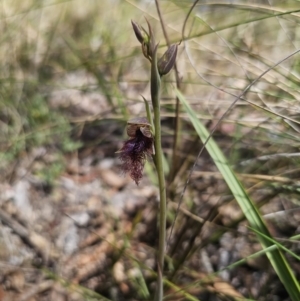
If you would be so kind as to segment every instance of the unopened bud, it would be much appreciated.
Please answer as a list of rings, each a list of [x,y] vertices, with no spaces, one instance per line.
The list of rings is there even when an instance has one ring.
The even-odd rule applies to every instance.
[[[149,23],[148,22],[149,29],[149,33],[141,26],[131,20],[132,26],[136,36],[139,42],[141,43],[142,47],[142,51],[144,55],[147,59],[151,61],[152,55],[151,47],[150,46],[151,32],[151,28]]]
[[[176,60],[178,44],[172,44],[164,54],[158,61],[157,65],[160,76],[166,75],[171,70],[174,65]]]
[[[138,40],[141,44],[144,42],[144,38],[142,33],[138,24],[137,24],[133,21],[131,19],[131,23],[135,34]]]

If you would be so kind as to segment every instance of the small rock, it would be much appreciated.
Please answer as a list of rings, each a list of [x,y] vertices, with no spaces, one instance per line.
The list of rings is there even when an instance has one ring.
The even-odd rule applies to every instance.
[[[126,280],[126,276],[124,270],[124,264],[121,262],[119,261],[115,263],[113,269],[113,274],[116,281],[116,282],[120,283]]]
[[[82,227],[87,225],[90,219],[90,217],[88,213],[86,212],[82,212],[80,213],[72,214],[71,217],[75,222],[77,225]]]

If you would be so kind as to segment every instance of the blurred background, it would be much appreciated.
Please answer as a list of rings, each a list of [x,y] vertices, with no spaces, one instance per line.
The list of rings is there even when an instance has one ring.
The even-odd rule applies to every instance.
[[[155,170],[151,158],[146,164],[143,179],[138,187],[128,176],[122,174],[116,152],[126,138],[126,123],[129,118],[146,116],[142,95],[150,101],[149,71],[150,67],[132,30],[131,19],[147,28],[145,17],[149,21],[160,44],[158,53],[162,55],[167,48],[155,1],[119,0],[72,0],[68,1],[14,0],[8,1],[0,0],[0,300],[60,301],[71,300],[152,300],[155,283],[155,257],[158,237],[157,228],[158,193]],[[189,15],[193,1],[159,1],[170,43],[179,43],[177,62],[180,89],[199,118],[211,131],[223,116],[213,136],[263,216],[272,235],[294,254],[300,254],[299,223],[300,166],[299,111],[300,57],[297,53],[279,64],[256,82],[225,116],[223,115],[241,92],[265,71],[300,48],[300,1],[199,1]],[[166,160],[166,177],[168,181],[168,236],[173,222],[177,218],[167,247],[165,300],[291,300],[264,255],[248,258],[261,248],[221,175],[206,151],[197,160],[197,155],[202,145],[182,107],[178,107],[180,126],[176,129],[176,79],[174,71],[163,78],[162,101],[163,148]],[[299,259],[286,255],[296,277],[300,277]],[[189,182],[177,216],[176,208],[188,177]],[[174,152],[174,135],[178,142]],[[194,172],[188,175],[194,163]]]

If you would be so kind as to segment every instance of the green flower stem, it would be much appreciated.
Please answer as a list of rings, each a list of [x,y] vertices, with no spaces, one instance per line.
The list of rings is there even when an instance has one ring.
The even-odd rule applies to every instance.
[[[147,118],[151,125],[151,127],[152,135],[155,136],[155,131],[152,115],[150,107],[148,102],[142,95],[144,102],[147,115]]]
[[[166,190],[164,173],[163,166],[163,154],[161,144],[161,128],[160,105],[160,85],[161,83],[160,76],[157,69],[157,45],[151,49],[155,50],[153,52],[151,68],[151,96],[153,108],[154,118],[155,138],[154,136],[155,154],[155,162],[158,176],[160,197],[159,224],[159,237],[158,260],[158,270],[157,287],[155,299],[157,301],[162,301],[163,297],[163,277],[164,259],[166,236]]]

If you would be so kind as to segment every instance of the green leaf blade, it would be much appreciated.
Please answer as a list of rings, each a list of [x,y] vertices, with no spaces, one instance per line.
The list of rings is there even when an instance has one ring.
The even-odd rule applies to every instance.
[[[243,186],[237,178],[234,172],[228,163],[225,156],[212,137],[206,142],[209,136],[209,132],[197,117],[195,112],[184,97],[179,90],[174,90],[188,115],[190,120],[202,142],[206,144],[206,149],[215,163],[244,214],[250,225],[254,230],[263,234],[264,235],[257,235],[263,249],[265,249],[273,245],[272,241],[273,239],[268,230],[261,215],[245,190]],[[297,301],[300,300],[300,286],[291,268],[283,254],[280,250],[276,249],[275,250],[266,252],[268,258],[274,269],[293,301]],[[271,239],[266,239],[267,236]]]

